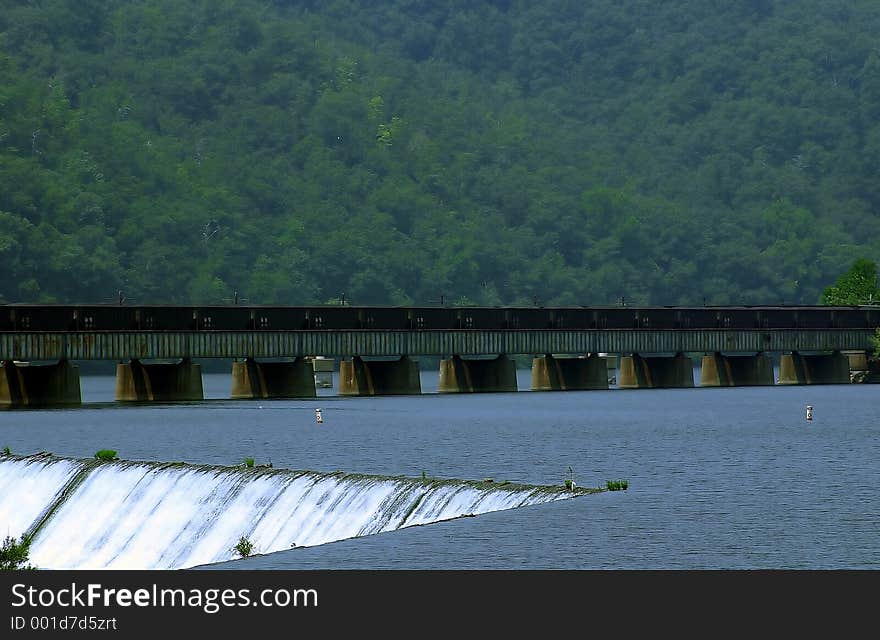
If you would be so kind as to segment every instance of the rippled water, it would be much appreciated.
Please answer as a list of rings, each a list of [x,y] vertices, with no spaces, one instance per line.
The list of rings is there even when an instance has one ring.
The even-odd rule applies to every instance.
[[[317,401],[228,401],[229,375],[204,375],[207,402],[191,405],[119,406],[112,403],[113,377],[83,377],[84,407],[72,410],[0,412],[0,444],[22,454],[46,449],[61,455],[89,456],[102,447],[117,449],[122,458],[230,464],[248,457],[295,469],[431,476],[562,484],[571,465],[577,484],[596,486],[608,479],[628,478],[630,490],[535,506],[263,556],[217,566],[245,568],[878,568],[880,555],[880,387],[869,385],[757,388],[607,391],[436,396],[437,373],[425,372],[421,397],[341,398],[324,389]],[[520,389],[528,389],[529,372],[520,371]],[[315,424],[314,408],[323,408],[324,425]],[[804,421],[805,405],[814,406],[814,421]]]

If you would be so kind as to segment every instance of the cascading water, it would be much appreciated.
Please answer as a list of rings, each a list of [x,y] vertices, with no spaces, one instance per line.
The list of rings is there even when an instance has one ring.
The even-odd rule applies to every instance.
[[[68,460],[33,457],[31,458],[0,458],[0,524],[0,537],[12,536],[17,537],[34,524],[48,507],[56,501],[62,491],[78,470],[78,463]]]
[[[31,534],[30,563],[40,568],[65,569],[172,569],[228,560],[238,557],[233,547],[243,535],[253,543],[255,552],[264,553],[312,545],[477,514],[569,498],[597,490],[449,480],[433,480],[260,468],[205,466],[171,463],[78,460],[40,454],[28,457],[0,456],[0,537]]]

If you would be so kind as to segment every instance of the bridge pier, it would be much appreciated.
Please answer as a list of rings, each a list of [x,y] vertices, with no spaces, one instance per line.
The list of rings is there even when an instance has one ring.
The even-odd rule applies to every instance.
[[[850,383],[850,360],[838,350],[830,354],[816,355],[806,355],[796,352],[781,355],[778,384],[783,385],[838,384]]]
[[[516,366],[514,361],[508,358],[504,353],[493,359],[464,359],[457,355],[440,361],[440,367],[438,392],[443,393],[516,392],[518,389],[516,377]]]
[[[305,358],[310,362],[313,370],[314,382],[315,387],[328,388],[332,388],[333,384],[334,358],[314,357]]]
[[[116,371],[116,387],[115,396],[117,401],[149,402],[194,401],[204,399],[200,365],[192,362],[190,358],[184,358],[180,363],[163,363],[145,364],[134,358],[128,363],[118,363]]]
[[[869,370],[869,360],[867,351],[844,351],[843,353],[848,359],[849,366],[851,371],[865,371]]]
[[[871,360],[869,352],[863,350],[859,351],[843,351],[842,353],[848,358],[850,371],[850,380],[854,383],[876,383],[880,382],[880,362]]]
[[[412,395],[421,393],[420,377],[417,363],[404,355],[399,360],[383,361],[378,360],[366,361],[357,355],[350,360],[340,360],[339,375],[339,395],[364,396],[387,395]]]
[[[730,356],[722,355],[719,351],[709,354],[705,354],[702,359],[700,386],[707,387],[730,386],[762,386],[774,384],[774,375],[772,363],[770,357],[762,353],[752,356]]]
[[[39,365],[9,361],[0,362],[0,409],[12,408],[81,404],[80,380],[78,367],[65,360],[61,360],[57,364]]]
[[[694,388],[693,367],[691,360],[684,353],[678,353],[672,357],[644,357],[635,353],[628,356],[621,356],[618,374],[618,387],[622,389],[655,388]]]
[[[252,358],[248,358],[243,361],[237,361],[232,363],[232,386],[231,399],[284,398],[316,397],[314,370],[312,362],[303,358],[297,358],[291,362],[257,362]]]
[[[600,389],[608,389],[608,370],[604,359],[595,354],[591,354],[585,357],[563,358],[556,358],[550,354],[533,358],[531,373],[531,390],[537,391],[595,390]]]

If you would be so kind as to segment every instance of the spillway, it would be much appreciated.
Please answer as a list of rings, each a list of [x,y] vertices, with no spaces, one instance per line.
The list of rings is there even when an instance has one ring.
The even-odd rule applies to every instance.
[[[30,563],[42,569],[177,569],[238,558],[234,546],[243,535],[254,544],[254,553],[265,553],[362,536],[466,516],[565,499],[598,491],[593,489],[455,480],[437,480],[263,468],[62,458],[45,453],[32,456],[0,456],[0,537],[31,534]]]

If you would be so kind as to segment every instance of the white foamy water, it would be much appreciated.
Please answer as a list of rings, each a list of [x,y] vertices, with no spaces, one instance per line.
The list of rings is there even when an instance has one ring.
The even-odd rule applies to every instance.
[[[75,462],[62,459],[42,459],[36,457],[29,459],[11,459],[0,462],[0,539],[10,536],[17,539],[28,529],[55,500],[66,484],[73,478],[79,467]]]
[[[39,568],[66,569],[174,569],[237,558],[234,546],[243,535],[253,543],[256,554],[318,544],[460,517],[568,498],[577,495],[561,490],[520,485],[490,486],[458,481],[431,482],[409,479],[292,471],[143,463],[96,463],[63,459],[0,458],[0,530],[17,536],[35,526],[51,507],[55,509],[35,534],[29,560]],[[81,481],[62,491],[81,470]]]

